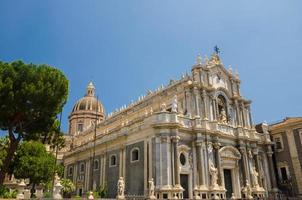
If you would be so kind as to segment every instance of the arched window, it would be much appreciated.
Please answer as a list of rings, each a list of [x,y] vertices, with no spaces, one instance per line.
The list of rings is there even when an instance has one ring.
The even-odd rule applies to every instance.
[[[222,123],[227,123],[228,121],[228,117],[227,102],[224,96],[220,95],[217,98],[218,115],[218,121],[220,121]]]
[[[99,168],[99,160],[94,160],[94,170],[98,170]]]
[[[112,167],[116,166],[116,155],[111,155],[110,158],[110,167]]]
[[[131,162],[134,162],[139,161],[139,149],[137,148],[135,148],[131,150]]]
[[[82,163],[80,165],[80,173],[84,173],[85,169],[85,165],[86,164]]]
[[[73,174],[73,167],[71,165],[68,169],[68,176],[72,176]]]

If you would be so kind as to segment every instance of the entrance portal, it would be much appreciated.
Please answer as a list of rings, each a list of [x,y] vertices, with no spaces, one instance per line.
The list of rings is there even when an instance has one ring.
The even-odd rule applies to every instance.
[[[224,180],[226,192],[226,198],[231,198],[232,196],[233,191],[232,178],[232,174],[230,169],[224,169]]]
[[[183,193],[183,197],[184,199],[188,199],[189,198],[189,194],[188,189],[189,189],[188,184],[188,175],[186,174],[180,174],[180,183],[183,189],[184,189]]]

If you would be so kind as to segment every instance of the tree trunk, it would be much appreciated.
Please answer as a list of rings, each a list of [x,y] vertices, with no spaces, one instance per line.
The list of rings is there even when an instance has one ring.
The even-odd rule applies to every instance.
[[[31,194],[30,198],[37,198],[34,196],[35,190],[35,185],[37,184],[33,183],[32,186],[31,190]]]
[[[3,185],[5,179],[5,175],[6,175],[8,171],[14,156],[18,146],[20,139],[21,138],[17,138],[17,139],[14,137],[12,129],[9,129],[9,145],[7,149],[7,154],[0,171],[0,186]]]

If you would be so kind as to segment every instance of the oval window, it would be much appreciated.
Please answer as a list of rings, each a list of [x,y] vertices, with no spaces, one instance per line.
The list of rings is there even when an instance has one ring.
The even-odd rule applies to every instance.
[[[182,152],[180,155],[180,163],[184,166],[186,163],[186,158],[184,154]]]

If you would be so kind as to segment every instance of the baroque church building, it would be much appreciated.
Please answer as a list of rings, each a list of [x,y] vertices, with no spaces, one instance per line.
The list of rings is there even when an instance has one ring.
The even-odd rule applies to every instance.
[[[214,53],[210,58],[203,61],[198,57],[190,75],[183,75],[180,80],[170,82],[167,86],[163,86],[142,96],[138,100],[120,108],[106,116],[102,103],[95,96],[95,89],[92,83],[88,85],[86,95],[76,103],[69,117],[69,135],[72,139],[70,150],[64,154],[65,177],[71,179],[76,186],[77,194],[81,195],[88,191],[106,187],[108,191],[108,197],[114,199],[117,195],[118,181],[122,179],[125,187],[125,195],[147,196],[154,185],[155,198],[187,198],[196,199],[217,198],[247,198],[268,196],[277,190],[272,157],[272,144],[266,125],[262,124],[264,132],[258,133],[254,128],[251,116],[251,102],[243,97],[240,92],[240,80],[238,74],[225,69],[218,55]]]

